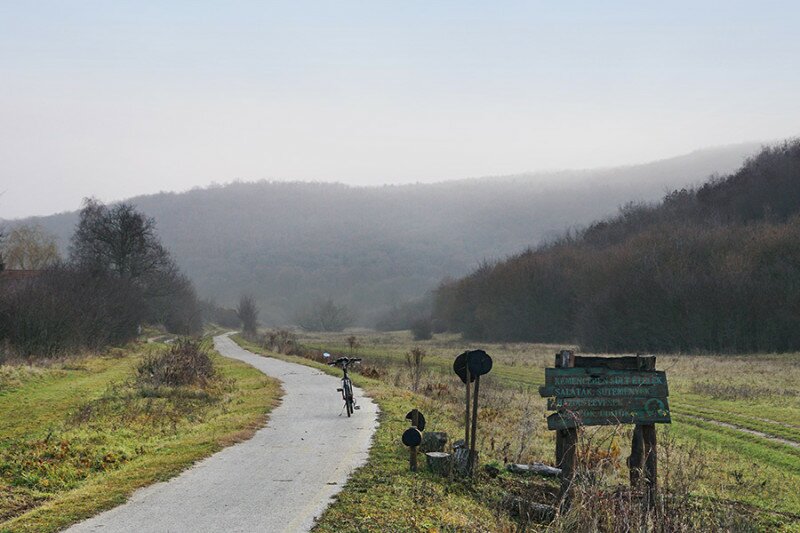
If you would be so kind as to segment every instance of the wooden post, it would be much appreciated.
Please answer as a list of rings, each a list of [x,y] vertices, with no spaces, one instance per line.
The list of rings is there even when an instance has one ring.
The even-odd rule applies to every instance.
[[[564,448],[563,444],[564,438],[561,430],[557,430],[556,433],[555,466],[558,468],[561,468],[563,460],[564,454]]]
[[[657,491],[657,452],[656,429],[654,424],[641,425],[644,448],[644,471],[645,481],[647,485],[647,501],[648,507],[653,508],[655,504],[655,499]]]
[[[471,433],[471,443],[469,447],[468,466],[468,472],[471,477],[473,474],[476,450],[476,435],[477,431],[478,409],[479,384],[480,380],[480,375],[477,375],[475,381],[475,388],[473,400],[472,426]]]
[[[464,444],[465,448],[469,448],[470,438],[470,391],[471,387],[469,366],[467,363],[466,372],[466,398],[465,421],[465,431]]]
[[[560,493],[561,505],[562,510],[568,509],[571,502],[571,488],[574,480],[577,463],[576,457],[577,439],[577,428],[570,428],[561,431],[563,442],[564,454],[562,459],[561,468],[562,469]]]
[[[576,466],[577,430],[575,427],[556,431],[556,466],[562,469],[561,478],[560,496],[562,509],[565,510],[569,507],[570,501],[570,491],[572,483],[574,479]],[[555,361],[556,368],[569,368],[574,367],[575,362],[574,353],[568,350],[562,350],[556,354]]]
[[[628,464],[630,471],[630,482],[633,489],[637,488],[641,479],[644,463],[644,442],[642,434],[642,426],[637,424],[634,429],[631,446],[631,453],[628,459]]]
[[[655,504],[655,498],[657,490],[657,453],[656,430],[654,424],[645,424],[637,427],[641,432],[641,436],[642,456],[640,465],[647,488],[647,504],[651,509]],[[656,357],[650,357],[644,358],[637,354],[638,365],[641,370],[650,371],[655,371],[656,367]]]
[[[418,446],[412,446],[410,452],[410,469],[412,472],[416,472],[418,468]],[[418,428],[419,417],[419,413],[417,409],[414,409],[412,417],[412,427]]]

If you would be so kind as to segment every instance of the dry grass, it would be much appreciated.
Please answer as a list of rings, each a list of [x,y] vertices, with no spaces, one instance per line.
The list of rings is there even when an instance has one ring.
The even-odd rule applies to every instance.
[[[748,530],[749,522],[742,515],[757,519],[761,527],[778,530],[800,524],[800,493],[785,488],[800,485],[800,450],[739,431],[714,425],[716,420],[800,442],[800,358],[799,354],[734,356],[688,355],[658,355],[658,368],[668,371],[674,424],[659,426],[660,474],[668,498],[662,501],[657,515],[630,515],[639,508],[628,487],[628,471],[625,461],[630,449],[632,426],[587,428],[584,433],[585,472],[581,508],[591,510],[582,519],[574,513],[560,517],[555,530],[612,531],[645,530],[690,531],[693,520],[708,530]],[[386,383],[410,390],[415,383],[406,366],[405,355],[413,345],[426,350],[418,391],[431,400],[457,427],[463,419],[464,386],[452,372],[452,358],[467,349],[484,348],[494,359],[494,369],[481,382],[478,445],[483,462],[554,462],[554,434],[546,428],[546,402],[538,394],[545,368],[554,365],[554,353],[565,346],[516,343],[475,345],[452,335],[436,335],[431,341],[415,342],[409,332],[363,333],[358,336],[364,366]],[[308,349],[347,353],[346,334],[300,334],[298,342]],[[669,516],[661,529],[651,521],[658,516]],[[546,503],[546,491],[536,490],[541,503]],[[711,422],[697,420],[698,413]]]

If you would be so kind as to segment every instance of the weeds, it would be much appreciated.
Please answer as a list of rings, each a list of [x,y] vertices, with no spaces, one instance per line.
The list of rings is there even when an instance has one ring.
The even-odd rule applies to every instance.
[[[602,459],[596,462],[586,461],[586,457],[592,457],[599,448],[589,441],[579,442],[579,462],[573,489],[573,500],[569,510],[552,524],[552,530],[558,532],[621,532],[638,531],[676,533],[700,531],[719,532],[734,531],[738,532],[759,530],[753,519],[728,505],[698,497],[695,493],[697,480],[708,467],[703,449],[697,444],[681,445],[669,436],[659,444],[661,490],[652,506],[647,506],[645,494],[641,491],[614,484],[613,472],[619,468],[618,462]],[[608,453],[613,450],[613,443],[607,447]]]

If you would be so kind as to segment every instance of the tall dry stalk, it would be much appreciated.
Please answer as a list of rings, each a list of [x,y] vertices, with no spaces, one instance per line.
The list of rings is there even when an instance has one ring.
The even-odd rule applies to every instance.
[[[415,347],[406,353],[406,362],[411,380],[411,390],[416,393],[418,391],[421,379],[422,371],[422,362],[427,354],[422,348]]]

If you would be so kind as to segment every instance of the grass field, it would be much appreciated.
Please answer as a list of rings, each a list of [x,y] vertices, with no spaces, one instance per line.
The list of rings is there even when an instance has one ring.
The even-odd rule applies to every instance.
[[[146,353],[165,349],[163,344],[147,343],[111,350],[105,354],[71,358],[42,367],[19,365],[0,366],[0,532],[54,532],[67,525],[123,502],[137,488],[172,477],[196,461],[248,436],[265,421],[265,415],[281,395],[278,382],[245,364],[212,354],[219,377],[211,387],[198,388],[182,387],[142,391],[133,382],[136,367]]]
[[[693,501],[723,505],[756,522],[758,529],[800,530],[800,355],[755,354],[738,356],[682,355],[659,356],[657,367],[668,372],[673,424],[659,426],[661,485],[687,484]],[[352,334],[302,334],[298,341],[304,346],[337,354],[356,354],[364,359],[364,366],[386,384],[407,390],[411,383],[404,356],[415,345],[427,351],[420,391],[428,409],[434,409],[430,427],[447,429],[456,439],[461,431],[463,387],[451,369],[452,359],[464,350],[481,347],[493,356],[495,367],[481,384],[481,405],[478,446],[484,462],[554,462],[554,434],[546,428],[545,400],[539,397],[538,388],[543,382],[543,368],[553,365],[554,353],[565,346],[526,344],[469,344],[452,335],[438,335],[431,341],[413,342],[408,332],[356,334],[360,347],[353,351],[345,340]],[[588,428],[582,442],[606,467],[606,485],[626,484],[631,425],[614,428]]]

